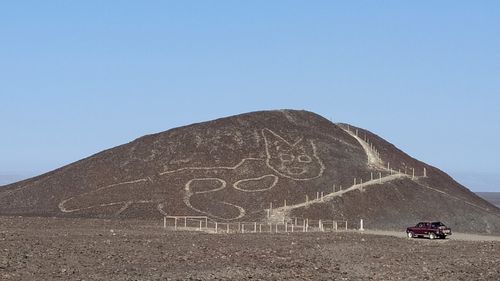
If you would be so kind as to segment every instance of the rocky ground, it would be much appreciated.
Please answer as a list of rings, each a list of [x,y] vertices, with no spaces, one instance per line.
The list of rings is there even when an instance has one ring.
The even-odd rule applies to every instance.
[[[466,241],[451,237],[445,240],[413,239],[368,233],[341,232],[332,233],[256,234],[212,234],[193,232],[178,232],[164,231],[158,222],[76,219],[0,217],[0,280],[496,280],[500,280],[500,241]]]

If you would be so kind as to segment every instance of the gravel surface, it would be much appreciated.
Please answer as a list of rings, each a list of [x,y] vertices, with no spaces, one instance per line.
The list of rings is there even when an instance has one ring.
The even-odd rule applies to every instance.
[[[169,232],[162,229],[159,222],[113,220],[0,217],[0,280],[493,280],[500,280],[500,241],[465,241],[452,238],[444,240],[412,239],[387,235],[380,235],[369,232],[360,233],[348,232],[325,233],[263,234],[211,234],[196,232]]]

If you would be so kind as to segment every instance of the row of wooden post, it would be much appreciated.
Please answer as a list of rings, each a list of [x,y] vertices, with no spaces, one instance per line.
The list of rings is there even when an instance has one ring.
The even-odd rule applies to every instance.
[[[269,223],[265,224],[254,222],[249,224],[253,224],[253,230],[244,229],[246,224],[247,226],[249,223],[238,222],[238,228],[236,232],[241,233],[249,232],[258,233],[266,232],[273,233],[273,227],[274,229],[274,233],[279,233],[279,226],[283,224],[285,233],[290,232],[296,232],[298,228],[302,230],[298,232],[309,232],[310,224],[308,219],[303,219],[301,225],[298,224],[298,219],[296,218],[291,222],[285,221],[281,223]],[[204,229],[209,231],[208,224],[208,217],[173,216],[165,216],[163,223],[164,228],[167,228],[167,219],[169,218],[174,220],[174,230],[178,230],[179,227],[183,227],[187,230],[187,221],[190,219],[198,221],[199,224],[198,229],[200,231]],[[333,220],[329,221],[321,220],[318,221],[318,230],[325,232],[325,224],[332,223],[332,230],[338,231],[339,229],[338,221]],[[214,222],[214,232],[217,233],[222,229],[220,226],[225,225],[225,230],[227,234],[231,231],[230,227],[231,223],[224,223]],[[363,230],[363,219],[360,222],[360,230]],[[348,230],[348,222],[345,220],[345,230]],[[266,231],[266,224],[269,230],[270,231]],[[180,219],[181,225],[177,224]]]

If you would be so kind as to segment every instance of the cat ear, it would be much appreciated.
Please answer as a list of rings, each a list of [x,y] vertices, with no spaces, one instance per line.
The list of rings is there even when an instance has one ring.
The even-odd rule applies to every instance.
[[[272,131],[268,129],[263,129],[262,132],[266,144],[266,148],[271,152],[283,150],[287,150],[291,148],[291,145],[285,140],[283,138]]]

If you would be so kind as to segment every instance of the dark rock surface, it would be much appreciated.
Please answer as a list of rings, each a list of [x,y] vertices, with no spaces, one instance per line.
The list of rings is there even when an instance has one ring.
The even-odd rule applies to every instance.
[[[171,232],[161,229],[158,222],[120,220],[7,217],[0,217],[0,280],[228,280],[486,280],[497,281],[500,277],[500,241],[457,241],[453,236],[445,240],[412,239],[348,232],[324,233],[264,234],[212,234],[189,232]]]
[[[0,215],[23,215],[38,216],[157,219],[165,215],[205,215],[220,221],[261,221],[266,219],[266,209],[272,204],[276,207],[283,206],[285,201],[288,207],[281,215],[317,219],[339,219],[357,221],[362,217],[369,228],[400,229],[421,220],[440,220],[459,231],[500,233],[500,210],[456,182],[442,171],[410,157],[383,139],[365,130],[342,124],[334,124],[318,115],[305,111],[284,110],[255,112],[182,127],[156,134],[145,136],[128,143],[99,153],[43,175],[5,186],[0,191]],[[326,194],[325,200],[302,206],[297,204],[314,199],[321,193]],[[366,184],[345,191],[354,184],[354,178]],[[369,157],[371,151],[379,159],[372,163]],[[379,176],[385,180],[381,183],[374,182]],[[366,140],[369,150],[361,144]],[[428,177],[423,177],[425,167]],[[387,170],[387,162],[392,170]]]

